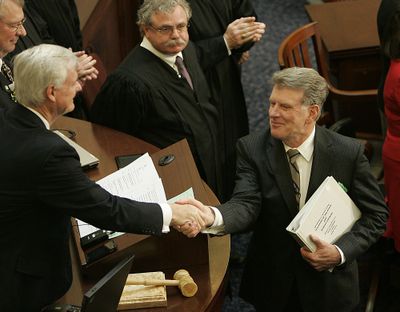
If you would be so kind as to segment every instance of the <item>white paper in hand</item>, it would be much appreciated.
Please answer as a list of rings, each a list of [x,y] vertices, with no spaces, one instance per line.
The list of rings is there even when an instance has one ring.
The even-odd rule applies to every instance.
[[[361,216],[361,212],[347,194],[332,176],[328,176],[316,191],[310,198],[285,230],[290,232],[293,236],[302,246],[306,246],[313,253],[316,249],[315,245],[310,238],[310,234],[317,235],[320,239],[329,243],[334,243],[338,238],[351,229],[354,224]]]

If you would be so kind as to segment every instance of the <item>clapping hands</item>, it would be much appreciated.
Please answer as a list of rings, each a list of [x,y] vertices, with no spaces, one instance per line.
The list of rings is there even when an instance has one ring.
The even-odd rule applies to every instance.
[[[95,68],[96,60],[91,56],[85,53],[85,51],[78,51],[73,53],[75,54],[75,55],[78,59],[78,77],[82,85],[86,80],[90,80],[97,79],[99,73],[97,69]]]
[[[224,34],[224,37],[226,41],[228,46],[231,50],[236,49],[249,42],[256,42],[260,41],[265,31],[266,27],[264,23],[260,22],[256,22],[255,17],[243,17],[236,20],[229,24]]]
[[[172,213],[172,219],[171,224],[177,231],[181,232],[188,237],[194,237],[203,229],[212,225],[214,221],[214,215],[213,211],[210,207],[203,205],[200,201],[193,199],[185,199],[176,202],[176,203],[171,205]]]

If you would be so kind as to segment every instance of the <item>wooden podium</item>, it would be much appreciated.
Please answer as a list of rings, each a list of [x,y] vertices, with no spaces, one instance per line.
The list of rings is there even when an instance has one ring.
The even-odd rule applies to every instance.
[[[180,268],[186,268],[199,286],[199,292],[193,298],[184,298],[177,289],[169,287],[167,291],[168,297],[168,308],[157,308],[157,311],[219,311],[221,303],[226,270],[228,265],[230,240],[229,236],[211,238],[206,235],[199,235],[195,238],[189,239],[172,229],[170,233],[158,237],[145,235],[125,234],[114,239],[118,250],[88,265],[84,252],[80,246],[79,235],[75,226],[72,237],[71,248],[73,268],[73,285],[67,294],[59,302],[80,305],[83,293],[120,260],[129,254],[136,254],[131,272],[162,271],[166,273],[166,278],[172,278],[173,273]],[[116,170],[115,156],[149,152],[163,183],[167,197],[170,198],[192,187],[196,198],[208,204],[214,205],[218,204],[218,200],[205,183],[200,178],[186,140],[181,141],[162,150],[156,148],[136,138],[114,130],[87,122],[66,117],[62,117],[54,124],[53,128],[70,130],[76,133],[76,142],[88,150],[101,160],[98,168],[88,169],[87,174],[91,179],[97,180]],[[171,163],[165,166],[161,166],[157,163],[161,157],[172,154],[176,157]],[[141,309],[136,311],[153,311],[153,309]]]

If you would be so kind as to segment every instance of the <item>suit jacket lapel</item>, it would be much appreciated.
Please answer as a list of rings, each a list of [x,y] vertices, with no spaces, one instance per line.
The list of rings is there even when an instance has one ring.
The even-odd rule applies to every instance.
[[[267,158],[271,169],[271,173],[275,176],[276,181],[286,205],[293,216],[295,216],[298,212],[294,189],[292,184],[290,171],[288,162],[285,156],[285,152],[284,147],[281,141],[269,136],[269,142],[267,145]]]
[[[328,131],[317,126],[316,130],[314,146],[313,161],[309,185],[307,193],[306,200],[311,196],[325,179],[328,175],[333,175],[332,168],[335,160],[332,155],[334,155],[334,147],[332,143],[326,135],[324,131]]]

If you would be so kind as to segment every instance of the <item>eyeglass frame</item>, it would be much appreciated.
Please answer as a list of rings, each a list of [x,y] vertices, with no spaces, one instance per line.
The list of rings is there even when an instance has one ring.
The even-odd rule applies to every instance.
[[[148,26],[161,35],[171,35],[175,29],[180,33],[187,31],[190,26],[190,25],[189,21],[188,23],[184,24],[186,23],[179,24],[175,26],[165,26],[155,27],[150,23],[146,26]]]
[[[7,23],[1,20],[2,24],[3,23],[11,29],[16,33],[23,27],[24,27],[24,23],[26,22],[26,17],[24,17],[20,22],[14,23]]]

